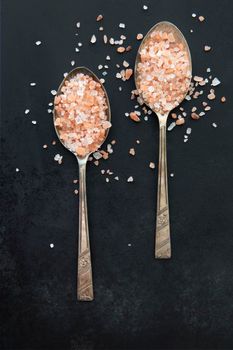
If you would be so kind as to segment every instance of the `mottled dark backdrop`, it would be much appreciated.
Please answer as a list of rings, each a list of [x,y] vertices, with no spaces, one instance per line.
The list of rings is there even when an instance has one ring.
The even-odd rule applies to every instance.
[[[107,349],[233,349],[233,256],[232,173],[233,123],[232,100],[233,2],[229,0],[190,1],[106,0],[43,0],[2,0],[1,68],[1,160],[3,184],[1,198],[0,270],[1,276],[1,325],[0,346],[1,350],[68,349],[72,350]],[[134,39],[138,32],[145,32],[158,21],[166,19],[175,23],[184,33],[191,47],[194,73],[202,76],[208,66],[221,81],[211,112],[199,122],[188,121],[187,126],[192,126],[192,133],[187,143],[182,142],[186,126],[177,128],[168,134],[169,173],[175,173],[174,179],[169,177],[170,206],[173,258],[168,261],[155,261],[153,257],[157,171],[153,172],[147,165],[151,161],[158,162],[158,126],[155,118],[137,125],[126,118],[124,113],[133,109],[134,103],[130,101],[130,90],[134,88],[133,80],[121,84],[124,90],[119,93],[113,66],[123,58],[114,54],[114,49],[99,42],[93,48],[88,40],[98,27],[94,19],[101,12],[104,16],[104,27],[107,33],[115,37],[125,31],[134,48],[126,57],[133,64],[138,44]],[[106,84],[113,111],[113,126],[108,140],[116,139],[117,143],[109,160],[97,167],[89,163],[87,183],[88,187],[89,217],[95,291],[95,302],[79,304],[76,300],[76,264],[78,213],[78,197],[73,194],[75,186],[72,182],[79,171],[74,157],[59,144],[51,147],[51,141],[56,138],[51,117],[47,112],[48,104],[52,99],[50,90],[57,87],[62,78],[62,73],[71,69],[70,61],[74,59],[77,65],[86,65],[98,74],[97,65],[103,62],[107,53],[112,57]],[[103,168],[112,170],[121,180],[107,183],[99,171]],[[57,152],[64,156],[63,165],[59,165],[52,159]],[[192,17],[192,13],[206,16],[206,21],[202,24]],[[131,146],[136,148],[136,158],[130,158],[127,151]],[[214,48],[207,55],[202,49],[205,43]],[[81,21],[80,37],[75,36],[77,21]],[[78,55],[74,49],[78,41],[84,42]],[[136,181],[130,185],[125,181],[131,174]],[[120,22],[126,23],[127,31],[117,28]],[[224,94],[228,102],[220,105],[219,98]],[[142,4],[150,6],[147,12],[142,10]],[[35,40],[41,40],[43,45],[36,47]],[[37,87],[30,87],[28,83],[36,81]],[[26,108],[30,109],[30,115],[23,114]],[[43,144],[49,144],[47,151],[42,149]],[[32,125],[31,120],[37,120],[37,125]],[[211,127],[214,121],[219,128]],[[135,146],[136,139],[142,142]]]

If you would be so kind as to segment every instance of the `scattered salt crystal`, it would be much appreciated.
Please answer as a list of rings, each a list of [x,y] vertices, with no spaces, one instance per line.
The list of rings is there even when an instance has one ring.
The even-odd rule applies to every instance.
[[[195,18],[196,17],[196,13],[192,13],[192,17]]]
[[[74,66],[75,65],[75,61],[73,59],[71,62],[71,66]]]
[[[172,173],[171,172],[170,177],[174,177],[174,173]]]
[[[103,65],[98,65],[98,70],[101,70],[103,67]]]
[[[36,125],[37,123],[37,121],[33,120],[32,119],[32,124]]]
[[[187,128],[186,132],[189,136],[191,134],[192,130],[191,128]]]
[[[107,55],[106,58],[106,60],[110,60],[111,59],[109,55]]]
[[[38,46],[41,45],[42,42],[41,41],[37,41],[34,43]]]
[[[136,153],[134,148],[130,148],[129,153],[130,155],[135,156]]]
[[[30,86],[36,86],[36,83],[32,82],[31,81]]]
[[[47,149],[48,146],[45,144],[43,146],[44,149]]]
[[[75,50],[75,52],[79,52],[80,51],[79,48],[76,47]]]
[[[68,73],[66,72],[62,75],[65,77],[67,77]]]
[[[131,247],[131,243],[128,243],[128,246]]]
[[[217,128],[217,124],[216,123],[212,123],[212,126],[215,128]]]
[[[93,157],[97,160],[101,159],[102,158],[102,154],[98,151],[93,153]]]
[[[59,155],[61,154],[57,154],[54,156],[54,160],[58,162],[58,164],[61,164],[62,162],[63,156]]]
[[[96,41],[96,36],[93,34],[90,41],[91,43],[95,43]]]
[[[118,87],[119,91],[122,91],[122,87],[120,86]]]
[[[132,176],[130,176],[127,180],[127,182],[133,182],[134,180]]]
[[[57,91],[55,90],[51,90],[51,93],[54,97],[57,93]]]
[[[103,71],[102,74],[104,76],[106,76],[108,74],[107,71]]]
[[[168,126],[167,130],[170,131],[177,125],[175,124],[177,123],[173,122]]]
[[[50,243],[50,248],[54,248],[54,244],[52,243]]]
[[[212,81],[211,85],[214,86],[216,86],[220,84],[221,83],[219,79],[215,77]]]
[[[105,43],[106,45],[108,40],[106,35],[104,35],[103,38],[104,43]]]
[[[78,44],[79,47],[82,47],[82,43],[80,41]]]
[[[146,121],[148,121],[148,116],[145,116],[144,119]]]
[[[105,83],[105,79],[101,78],[100,81],[103,85]]]
[[[79,189],[75,189],[74,191],[74,195],[75,193],[77,195],[79,191],[77,190]]]
[[[19,168],[14,169],[17,171],[15,172],[19,172]]]
[[[129,115],[128,111],[127,113],[126,111],[125,116],[128,117]]]
[[[206,70],[207,72],[211,72],[211,68],[207,68]]]
[[[76,25],[77,28],[80,28],[80,24],[81,26],[80,22],[77,22]]]
[[[47,106],[53,106],[53,103],[51,102],[47,104],[49,105]]]
[[[113,178],[117,181],[119,181],[119,177],[117,176]]]
[[[147,5],[143,5],[143,10],[148,10],[148,6]]]
[[[29,108],[28,110],[27,108],[24,113],[27,114],[30,112]]]
[[[51,109],[47,109],[48,114],[49,113],[52,113],[54,111]]]
[[[106,180],[107,184],[109,182],[109,178],[107,176]]]
[[[199,115],[200,117],[205,115],[205,111],[204,113],[203,111],[199,113]]]
[[[149,166],[151,169],[155,169],[155,163],[154,162],[150,162],[149,165]]]
[[[119,26],[119,28],[125,28],[125,24],[124,23],[120,23]]]

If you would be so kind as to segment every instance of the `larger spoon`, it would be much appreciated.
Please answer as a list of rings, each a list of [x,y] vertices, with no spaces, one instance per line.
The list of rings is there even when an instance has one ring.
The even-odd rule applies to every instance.
[[[81,130],[82,118],[87,125],[89,125],[90,119],[88,121],[89,115],[91,119],[91,108],[96,108],[96,106],[92,106],[91,102],[95,97],[95,93],[89,92],[85,93],[85,100],[83,104],[87,109],[87,113],[80,113],[80,115],[73,114],[72,107],[75,109],[75,103],[79,106],[79,99],[82,93],[82,89],[77,81],[77,94],[74,87],[74,93],[70,95],[71,109],[64,112],[62,108],[58,107],[60,102],[66,93],[65,88],[70,81],[77,76],[82,77],[82,75],[89,77],[95,82],[99,84],[97,88],[103,91],[104,105],[106,117],[106,122],[110,122],[111,118],[111,114],[109,101],[106,90],[103,85],[94,73],[85,67],[77,67],[68,74],[63,80],[58,90],[55,98],[54,119],[54,124],[57,135],[63,145],[76,156],[79,166],[79,230],[78,247],[77,278],[77,299],[81,301],[90,301],[94,299],[92,273],[91,255],[89,238],[88,217],[87,209],[86,186],[86,166],[88,158],[92,152],[96,151],[100,147],[107,137],[110,123],[106,129],[101,130],[100,142],[95,143],[91,149],[86,150],[79,147],[76,152],[75,147],[77,145],[70,144],[67,140],[67,135],[64,135],[64,128],[67,124],[62,124],[62,118],[67,117],[67,123],[73,122],[74,128],[74,133],[78,136],[83,140],[85,136]],[[76,136],[70,134],[71,139]],[[90,86],[95,85],[91,82]],[[67,108],[65,104],[63,108]],[[104,114],[101,114],[103,119]],[[99,131],[96,129],[95,133]]]
[[[186,96],[190,86],[192,66],[190,51],[187,43],[183,35],[175,25],[169,22],[163,21],[152,27],[144,38],[138,50],[135,65],[135,82],[139,95],[143,102],[149,106],[158,116],[160,134],[159,141],[159,159],[158,178],[157,201],[156,227],[155,240],[155,258],[166,259],[171,257],[170,227],[169,218],[169,207],[167,177],[166,131],[166,125],[168,116],[171,110],[179,105]]]

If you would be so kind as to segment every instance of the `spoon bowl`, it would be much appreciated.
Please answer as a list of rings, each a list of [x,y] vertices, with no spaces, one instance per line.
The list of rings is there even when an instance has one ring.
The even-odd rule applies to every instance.
[[[82,155],[79,154],[72,148],[68,144],[61,135],[61,131],[57,125],[58,118],[61,118],[55,106],[53,116],[55,130],[60,141],[67,149],[75,155],[79,165],[79,227],[77,273],[77,299],[81,301],[90,301],[94,299],[93,287],[92,272],[91,256],[89,235],[87,207],[86,188],[86,167],[87,161],[91,153],[95,152],[103,143],[108,136],[109,128],[105,129],[104,135],[94,150],[89,151]],[[111,122],[111,112],[110,105],[107,93],[103,85],[98,78],[92,71],[85,67],[77,67],[70,72],[63,80],[58,89],[55,99],[60,97],[63,93],[63,88],[70,79],[74,78],[77,74],[81,73],[93,79],[97,83],[99,83],[104,95],[106,106],[105,115],[106,113],[106,121]],[[76,128],[78,129],[78,124]]]
[[[154,111],[158,117],[160,134],[159,141],[159,157],[158,178],[157,201],[156,226],[155,239],[155,258],[166,259],[171,258],[170,226],[169,219],[169,204],[168,195],[167,172],[166,137],[166,125],[168,116],[171,110],[178,106],[183,100],[187,94],[190,86],[192,71],[192,62],[189,47],[181,32],[174,24],[164,21],[158,23],[150,29],[142,41],[137,54],[135,65],[135,84],[139,95],[142,101]],[[154,39],[158,48],[150,46]],[[174,62],[170,59],[174,54]],[[149,68],[153,76],[150,76]]]

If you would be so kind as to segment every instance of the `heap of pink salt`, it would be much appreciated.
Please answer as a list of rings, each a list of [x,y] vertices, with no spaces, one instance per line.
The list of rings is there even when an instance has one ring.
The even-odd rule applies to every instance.
[[[92,152],[97,150],[105,139],[107,129],[111,127],[111,123],[107,119],[107,111],[108,107],[105,94],[100,83],[96,81],[88,75],[82,73],[78,73],[73,77],[68,80],[66,80],[64,85],[61,89],[61,94],[55,97],[55,111],[56,109],[55,125],[58,131],[60,137],[65,146],[80,157],[84,157]]]
[[[137,74],[138,92],[146,103],[153,111],[166,113],[178,106],[183,99],[189,87],[191,75],[189,59],[188,53],[184,46],[180,41],[176,41],[172,32],[160,31],[154,29],[143,44],[139,52],[140,58],[140,62],[138,63]]]

